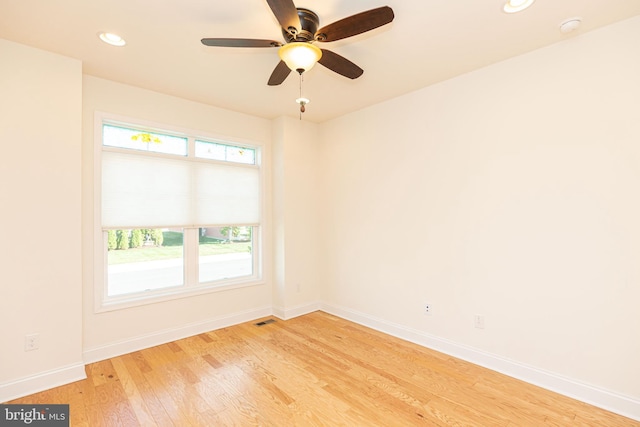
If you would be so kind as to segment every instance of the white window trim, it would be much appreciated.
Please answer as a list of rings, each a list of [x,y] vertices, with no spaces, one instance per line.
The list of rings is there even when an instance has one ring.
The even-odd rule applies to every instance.
[[[261,285],[265,285],[265,237],[267,218],[267,212],[265,198],[266,179],[265,164],[265,145],[259,142],[242,140],[221,135],[216,135],[138,119],[96,111],[94,117],[93,193],[94,197],[93,234],[94,266],[94,313],[100,313],[205,294]],[[253,245],[257,250],[253,259],[255,273],[249,278],[243,277],[207,283],[187,285],[187,279],[194,280],[197,276],[197,270],[185,268],[185,285],[114,297],[107,297],[107,246],[106,232],[102,227],[102,127],[105,122],[141,127],[150,131],[181,135],[189,135],[193,139],[214,141],[231,145],[244,146],[256,149],[256,163],[260,169],[261,197],[260,225],[253,232]],[[193,143],[188,148],[191,157],[194,153]],[[190,245],[184,244],[185,251],[189,251]],[[190,237],[185,232],[185,240]]]

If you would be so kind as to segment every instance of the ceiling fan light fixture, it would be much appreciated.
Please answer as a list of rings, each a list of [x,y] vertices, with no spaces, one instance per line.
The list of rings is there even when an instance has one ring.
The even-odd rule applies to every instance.
[[[98,34],[99,38],[104,42],[114,46],[124,46],[126,43],[124,39],[120,36],[113,33],[103,32]]]
[[[317,47],[307,42],[292,42],[281,46],[278,53],[280,58],[284,61],[291,70],[301,72],[298,70],[309,71],[322,56],[322,51]]]
[[[519,12],[529,7],[533,4],[535,0],[507,0],[503,8],[504,12],[509,13],[514,13]]]

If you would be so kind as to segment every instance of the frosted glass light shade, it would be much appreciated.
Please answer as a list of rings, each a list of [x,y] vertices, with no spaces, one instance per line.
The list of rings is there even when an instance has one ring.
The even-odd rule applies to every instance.
[[[294,42],[283,45],[280,49],[278,53],[280,57],[287,65],[291,70],[296,71],[302,69],[303,71],[307,71],[312,68],[315,64],[322,56],[322,51],[317,47],[307,42]]]

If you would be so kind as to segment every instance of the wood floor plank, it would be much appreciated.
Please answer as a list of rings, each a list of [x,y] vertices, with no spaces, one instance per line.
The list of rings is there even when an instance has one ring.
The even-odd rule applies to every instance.
[[[316,312],[285,321],[280,320],[261,326],[254,325],[261,319],[209,332],[87,365],[87,379],[22,398],[7,403],[69,403],[72,427],[131,426],[159,427],[262,426],[286,427],[309,426],[387,427],[424,426],[520,427],[535,426],[640,427],[640,423],[429,349],[396,338],[323,312]]]
[[[134,379],[130,374],[122,358],[112,358],[112,364],[122,385],[124,391],[129,401],[137,419],[141,425],[151,425],[155,423],[153,416],[145,401],[142,397]]]
[[[415,376],[415,370],[402,368],[407,366],[404,360],[400,365],[393,355],[398,352],[396,347],[385,353],[375,352],[377,356],[375,366],[367,362],[371,357],[372,346],[377,345],[378,340],[372,340],[361,347],[353,344],[353,340],[349,340],[348,349],[345,347],[342,339],[335,340],[330,337],[325,346],[316,340],[306,339],[314,344],[313,350],[328,354],[336,355],[350,367],[346,374],[352,374],[353,384],[367,384],[374,387],[378,391],[360,390],[360,392],[379,405],[383,402],[388,402],[393,411],[397,415],[402,414],[410,417],[402,421],[406,424],[415,424],[421,422],[427,422],[433,425],[452,423],[453,417],[448,418],[424,405],[435,396],[428,391],[424,381],[417,383],[411,381]],[[446,387],[447,378],[441,378],[440,382]],[[376,406],[377,413],[384,410],[381,406]],[[422,396],[420,401],[413,396]],[[319,336],[317,331],[312,336]],[[319,350],[319,347],[324,347],[324,351]]]
[[[55,403],[70,404],[70,425],[82,427],[83,426],[89,426],[89,420],[85,410],[75,410],[75,408],[84,408],[83,389],[81,382],[75,382],[62,387],[69,387],[69,400],[57,402]]]
[[[121,356],[117,358],[121,360],[126,368],[128,375],[135,384],[144,405],[146,406],[156,425],[161,425],[172,426],[173,422],[157,397],[153,387],[146,379],[144,373],[141,368],[146,372],[150,372],[147,369],[148,365],[139,363],[139,359],[132,353]],[[150,422],[149,425],[153,427],[154,423]]]
[[[349,415],[349,405],[340,400],[336,399],[322,387],[326,385],[325,381],[320,380],[305,368],[309,360],[297,360],[292,353],[283,353],[280,346],[276,344],[271,340],[264,340],[260,343],[255,339],[256,335],[249,333],[250,338],[244,341],[264,367],[268,367],[268,371],[253,364],[258,369],[293,400],[288,406],[293,415],[294,425],[358,425],[354,420],[353,416]],[[239,328],[234,330],[239,334],[245,334],[252,330]],[[312,408],[308,406],[305,402],[313,402]],[[325,424],[317,420],[325,418]],[[323,415],[319,419],[318,414]]]
[[[376,367],[363,364],[356,356],[348,354],[330,345],[325,345],[319,341],[312,339],[304,339],[309,348],[305,350],[299,350],[299,354],[317,355],[320,359],[312,360],[312,367],[306,368],[315,373],[316,377],[335,378],[331,385],[331,389],[335,394],[338,388],[352,389],[358,385],[362,386],[354,396],[363,395],[370,401],[376,402],[376,412],[385,411],[395,412],[400,419],[399,414],[409,414],[410,418],[405,421],[416,422],[415,415],[419,417],[424,404],[433,396],[421,389],[422,401],[415,398],[416,394],[411,391],[407,392],[403,386],[411,386],[411,384],[403,383],[402,379]],[[340,361],[340,366],[330,363],[335,357]]]

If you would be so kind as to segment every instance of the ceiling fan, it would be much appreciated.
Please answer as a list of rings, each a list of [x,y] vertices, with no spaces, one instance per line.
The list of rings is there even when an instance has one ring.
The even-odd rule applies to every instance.
[[[268,48],[278,47],[281,60],[275,68],[268,81],[269,86],[281,85],[293,69],[300,74],[309,69],[317,62],[329,69],[352,80],[359,77],[364,73],[361,68],[347,59],[329,50],[316,47],[313,42],[331,42],[343,39],[369,31],[392,22],[394,18],[393,10],[387,6],[377,8],[362,12],[337,21],[324,27],[319,28],[319,18],[313,11],[303,8],[297,8],[292,0],[266,0],[281,27],[285,42],[261,39],[223,38],[204,38],[200,41],[206,46],[223,47]]]

